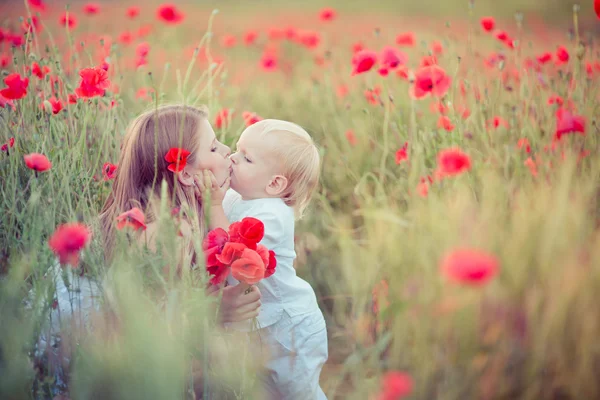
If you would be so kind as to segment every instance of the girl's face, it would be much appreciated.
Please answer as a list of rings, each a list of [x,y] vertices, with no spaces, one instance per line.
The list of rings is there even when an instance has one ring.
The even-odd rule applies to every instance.
[[[200,146],[195,158],[194,164],[185,166],[190,175],[197,175],[202,173],[202,170],[208,169],[213,173],[219,185],[223,185],[226,179],[230,176],[231,168],[231,161],[229,160],[230,148],[217,140],[213,128],[207,120],[203,119],[198,133],[200,136]]]

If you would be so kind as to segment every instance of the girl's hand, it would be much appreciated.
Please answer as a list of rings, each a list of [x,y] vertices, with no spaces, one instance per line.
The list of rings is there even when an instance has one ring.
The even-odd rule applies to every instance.
[[[254,286],[248,294],[243,294],[249,286],[242,284],[238,284],[234,286],[228,286],[223,288],[223,295],[220,306],[220,315],[221,323],[225,323],[242,321],[254,318],[258,316],[260,309],[261,303],[260,299],[261,295],[258,287]],[[218,295],[219,287],[212,285],[207,290],[208,295]]]
[[[206,198],[208,193],[210,193],[210,206],[218,206],[222,204],[226,192],[229,188],[230,184],[230,176],[226,179],[223,185],[219,186],[213,173],[209,170],[203,170],[201,176],[194,176],[194,179],[196,196],[200,199]]]

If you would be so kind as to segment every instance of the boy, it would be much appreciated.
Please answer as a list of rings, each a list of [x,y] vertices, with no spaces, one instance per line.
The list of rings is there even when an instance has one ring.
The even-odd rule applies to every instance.
[[[230,188],[225,195],[213,179],[211,191],[211,229],[218,227],[228,230],[229,221],[238,221],[246,217],[255,217],[264,223],[265,235],[260,243],[276,253],[277,265],[275,274],[259,282],[262,306],[258,318],[260,338],[270,358],[266,365],[265,389],[272,399],[327,399],[319,385],[319,374],[328,356],[326,325],[312,288],[306,281],[297,276],[293,264],[296,254],[294,250],[294,220],[301,216],[317,186],[320,172],[320,157],[317,149],[308,133],[298,125],[286,121],[267,119],[258,122],[245,129],[237,143],[237,151],[229,157],[232,162]],[[249,330],[249,324],[244,326],[236,325],[239,330]],[[239,283],[230,276],[227,283],[234,284]]]

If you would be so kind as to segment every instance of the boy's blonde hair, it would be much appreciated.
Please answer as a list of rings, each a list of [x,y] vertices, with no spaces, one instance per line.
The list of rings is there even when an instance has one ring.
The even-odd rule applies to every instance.
[[[268,142],[280,161],[283,169],[283,175],[288,179],[288,184],[281,197],[288,206],[293,207],[297,218],[301,218],[318,184],[320,173],[320,159],[319,152],[310,135],[300,126],[291,122],[273,119],[265,119],[254,124],[256,129],[261,129],[261,136]]]

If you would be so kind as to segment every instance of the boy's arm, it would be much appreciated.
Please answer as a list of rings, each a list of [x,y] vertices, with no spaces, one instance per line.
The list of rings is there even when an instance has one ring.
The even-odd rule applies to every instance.
[[[208,210],[208,214],[209,230],[221,228],[227,231],[230,225],[225,213],[222,205],[227,189],[229,188],[230,178],[227,178],[223,185],[224,186],[219,186],[212,172],[204,170],[202,175],[202,179],[195,179],[195,181],[199,195],[203,202],[203,207]]]
[[[225,214],[222,204],[216,204],[210,206],[209,219],[209,231],[217,228],[221,228],[228,232],[230,224]]]

